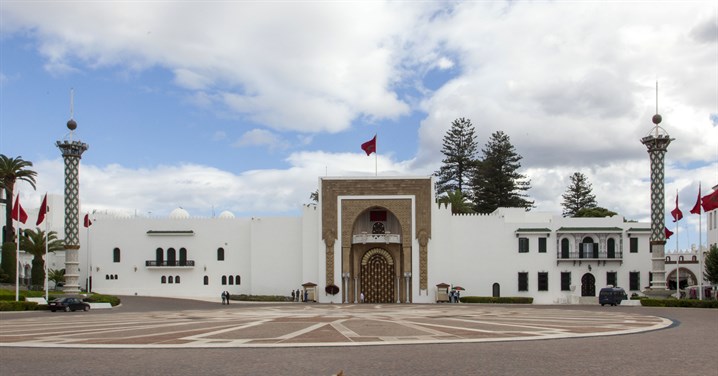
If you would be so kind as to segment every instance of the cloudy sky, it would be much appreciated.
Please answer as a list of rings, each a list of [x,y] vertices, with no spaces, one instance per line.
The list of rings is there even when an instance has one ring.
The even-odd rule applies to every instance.
[[[718,5],[711,1],[554,2],[492,1],[457,2],[195,1],[1,1],[0,8],[0,153],[30,160],[39,174],[37,192],[25,185],[18,185],[27,207],[39,206],[41,193],[63,193],[63,165],[55,141],[73,137],[91,145],[81,161],[81,197],[84,211],[107,209],[154,216],[165,215],[179,205],[198,217],[229,209],[237,215],[295,215],[317,187],[318,176],[373,176],[376,161],[362,152],[358,145],[378,134],[378,175],[428,176],[441,165],[441,140],[454,118],[471,118],[481,146],[495,130],[504,130],[522,158],[522,172],[531,178],[530,195],[539,211],[561,212],[561,198],[575,170],[587,175],[600,205],[635,220],[649,220],[649,160],[640,139],[651,131],[658,83],[658,107],[665,129],[674,139],[666,158],[667,213],[674,207],[676,190],[686,219],[679,223],[679,247],[697,243],[698,216],[688,214],[702,181],[704,195],[718,182]],[[71,115],[70,90],[74,92],[73,116],[79,127],[72,136],[64,125]]]

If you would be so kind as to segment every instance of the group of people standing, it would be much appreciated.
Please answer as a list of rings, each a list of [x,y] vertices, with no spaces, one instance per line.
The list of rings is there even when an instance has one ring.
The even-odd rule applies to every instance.
[[[228,291],[224,291],[221,293],[222,303],[223,304],[229,304],[230,298],[230,294]]]
[[[308,298],[308,291],[304,289],[303,295],[302,292],[298,289],[297,288],[296,293],[293,289],[291,292],[291,297],[292,301],[297,302],[301,301],[302,302],[307,302]]]
[[[449,294],[450,303],[459,303],[460,301],[460,291],[458,290],[451,290]]]

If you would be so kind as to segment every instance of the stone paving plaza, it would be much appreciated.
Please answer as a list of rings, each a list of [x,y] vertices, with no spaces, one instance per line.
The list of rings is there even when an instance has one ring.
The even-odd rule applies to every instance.
[[[99,348],[202,348],[355,346],[519,341],[602,336],[646,332],[671,326],[672,321],[661,317],[616,310],[589,311],[511,306],[452,304],[430,305],[316,305],[292,304],[269,305],[234,304],[210,309],[134,312],[73,312],[37,312],[30,317],[21,315],[3,316],[0,337],[0,347]]]

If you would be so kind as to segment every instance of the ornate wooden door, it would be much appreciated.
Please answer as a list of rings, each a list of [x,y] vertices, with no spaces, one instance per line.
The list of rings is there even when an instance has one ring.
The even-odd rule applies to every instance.
[[[367,252],[362,259],[361,272],[361,289],[365,296],[365,302],[370,303],[391,303],[396,301],[395,292],[394,264],[388,252],[382,249],[375,248]]]
[[[587,273],[583,275],[582,280],[582,292],[581,296],[594,296],[596,295],[595,288],[595,278],[592,274],[588,273]]]

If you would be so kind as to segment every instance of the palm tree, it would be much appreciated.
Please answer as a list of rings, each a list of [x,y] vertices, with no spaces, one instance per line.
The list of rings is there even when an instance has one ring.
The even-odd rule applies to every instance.
[[[463,194],[461,190],[457,189],[452,192],[447,192],[446,195],[441,196],[437,201],[441,204],[451,204],[452,214],[456,214],[458,213],[465,214],[474,212],[467,198]]]
[[[55,289],[56,291],[59,286],[59,284],[65,281],[65,269],[48,269],[48,279],[49,281],[53,281],[55,284]]]
[[[12,216],[12,211],[15,183],[19,180],[27,182],[36,190],[35,178],[38,173],[28,168],[33,166],[32,162],[23,160],[21,156],[14,158],[10,158],[3,154],[0,154],[0,189],[4,189],[5,193],[5,198],[1,201],[5,203],[6,215],[6,223],[3,235],[3,242],[12,242],[14,239],[14,232]]]
[[[20,245],[22,250],[33,255],[31,277],[31,285],[43,285],[45,276],[44,271],[44,261],[43,257],[46,251],[45,242],[45,232],[39,228],[35,230],[27,229],[23,231],[23,235],[20,240]],[[52,252],[64,249],[64,239],[58,239],[56,231],[51,231],[47,234],[48,252]]]

